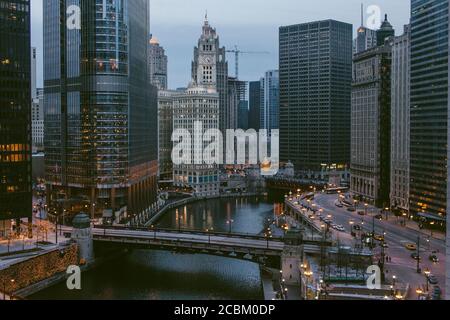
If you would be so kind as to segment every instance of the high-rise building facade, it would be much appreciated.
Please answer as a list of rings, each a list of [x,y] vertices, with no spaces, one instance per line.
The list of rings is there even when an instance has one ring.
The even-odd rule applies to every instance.
[[[167,90],[168,86],[168,58],[163,47],[161,47],[159,41],[156,37],[151,36],[149,43],[149,62],[150,82],[160,90]]]
[[[240,118],[239,117],[240,108],[246,103],[247,86],[247,82],[238,80],[236,78],[228,77],[227,93],[228,91],[227,102],[228,102],[227,109],[223,116],[225,116],[226,129],[230,129],[234,130],[240,128],[239,123]],[[225,131],[222,131],[224,135],[225,135]]]
[[[410,177],[409,173],[410,161],[410,26],[405,26],[403,35],[393,38],[392,45],[391,97],[391,178],[390,207],[402,210],[405,212],[409,212],[409,191]]]
[[[332,20],[321,21],[281,27],[279,33],[280,112],[280,154],[282,162],[292,161],[297,170],[320,170],[323,166],[341,168],[347,167],[350,161],[350,120],[352,65],[352,25]]]
[[[249,83],[249,113],[248,117],[249,129],[253,129],[258,132],[260,130],[261,106],[262,96],[261,81],[253,81]]]
[[[1,1],[0,6],[0,237],[4,236],[11,219],[31,218],[32,210],[31,133],[31,63],[30,26],[30,0],[16,0],[14,1]]]
[[[150,84],[148,65],[149,0],[116,0],[108,1],[96,0],[82,2],[78,0],[44,0],[44,74],[45,96],[45,136],[47,196],[51,216],[58,216],[64,209],[73,214],[81,210],[88,211],[94,217],[132,216],[147,211],[157,200],[157,95],[157,89]],[[67,11],[70,5],[81,6],[81,29],[66,21]]]
[[[447,301],[450,300],[450,224],[449,215],[447,215],[446,220],[446,225],[447,229],[446,236],[446,267],[445,265],[446,274],[445,297]],[[447,170],[447,208],[450,207],[450,170]],[[450,148],[447,147],[447,168],[450,168]],[[448,64],[448,86],[448,90],[450,90],[450,67]],[[448,110],[450,110],[450,99],[447,98]],[[450,128],[447,128],[448,139],[450,140]],[[449,29],[448,30],[448,34],[450,37],[450,22],[448,25]],[[450,17],[450,5],[448,9]],[[450,125],[450,118],[447,124]]]
[[[32,100],[36,99],[37,97],[37,49],[34,47],[32,47],[31,50],[31,96]]]
[[[391,111],[391,46],[388,42],[383,46],[379,46],[357,54],[354,57],[351,118],[351,191],[356,198],[380,206],[389,206],[390,182],[390,177]]]
[[[233,114],[227,111],[230,107],[227,96],[234,96],[233,101],[238,101],[240,94],[239,82],[227,77],[227,64],[225,60],[225,48],[219,48],[219,38],[215,30],[209,24],[207,17],[205,18],[202,34],[194,51],[194,58],[192,64],[192,80],[186,91],[175,95],[173,99],[173,131],[183,130],[189,132],[192,140],[173,141],[177,148],[182,147],[184,151],[189,150],[190,162],[179,164],[175,163],[173,167],[173,174],[174,186],[181,188],[197,197],[204,197],[217,196],[220,190],[219,171],[218,163],[210,164],[204,162],[204,151],[212,142],[203,141],[203,134],[212,129],[220,129],[222,125],[224,130],[237,127],[238,105],[232,104]],[[233,94],[228,93],[228,81],[232,81]]]
[[[36,89],[36,97],[32,101],[31,115],[32,125],[32,148],[33,152],[40,152],[44,150],[44,93],[44,89],[38,88],[40,89]]]
[[[239,105],[238,120],[238,128],[244,130],[248,130],[249,128],[249,105],[248,101],[243,100],[245,101],[240,101]]]
[[[220,47],[219,37],[217,34],[216,29],[212,28],[206,15],[202,30],[202,34],[198,41],[198,45],[194,50],[194,58],[192,64],[192,81],[198,85],[210,88],[215,88],[219,95],[220,123],[220,130],[223,132],[231,128],[230,117],[226,114],[229,107],[228,100],[228,91],[227,87],[228,83],[228,64],[226,60],[226,51],[224,47]]]
[[[173,107],[173,130],[187,130],[191,135],[191,141],[182,140],[181,145],[185,150],[190,150],[189,155],[191,160],[191,164],[174,164],[174,186],[186,189],[185,191],[189,192],[198,197],[204,197],[217,196],[219,193],[219,170],[217,164],[207,164],[203,163],[203,152],[207,146],[211,143],[200,138],[200,141],[195,141],[195,135],[202,137],[204,133],[211,129],[219,129],[219,95],[213,87],[200,86],[193,82],[186,92],[175,96]],[[195,126],[201,122],[201,128]],[[196,162],[196,158],[200,155],[200,160]]]
[[[173,181],[173,173],[172,150],[173,146],[172,139],[174,116],[174,100],[178,94],[182,93],[181,91],[167,90],[160,90],[158,93],[158,136],[159,144],[158,148],[159,152],[159,156],[158,160],[159,166],[159,179],[160,183]]]
[[[358,28],[357,32],[356,37],[354,40],[353,53],[356,54],[365,51],[374,47],[377,46],[377,31],[375,30],[370,29],[362,25],[362,26]]]
[[[280,125],[279,120],[279,74],[278,70],[266,71],[265,76],[261,80],[261,87],[263,92],[260,109],[260,129],[270,130],[279,129]]]
[[[32,142],[32,152],[35,153],[43,151],[44,141],[44,90],[41,88],[37,88],[37,49],[33,47],[31,50],[31,120]]]
[[[412,214],[428,220],[444,224],[447,212],[447,175],[448,123],[449,111],[448,100],[448,45],[449,3],[445,0],[412,0],[411,7],[411,128],[411,161],[410,210]]]

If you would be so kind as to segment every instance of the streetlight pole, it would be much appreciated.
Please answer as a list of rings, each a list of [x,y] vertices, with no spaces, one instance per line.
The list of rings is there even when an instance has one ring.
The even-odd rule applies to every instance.
[[[55,240],[57,245],[58,243],[58,223],[59,215],[56,215],[55,220],[56,218],[55,225],[56,228],[55,233]]]
[[[153,224],[151,227],[154,233],[154,241],[156,241],[156,228]]]
[[[231,219],[227,221],[227,223],[229,226],[229,234],[233,233],[232,232],[232,223],[235,221]]]
[[[427,268],[424,272],[426,279],[426,290],[428,294],[429,292],[429,276],[431,273],[429,269]]]
[[[178,227],[180,233],[181,231],[181,223],[182,217],[180,214],[178,217]]]
[[[417,245],[417,273],[421,273],[420,264],[420,235],[418,236]]]

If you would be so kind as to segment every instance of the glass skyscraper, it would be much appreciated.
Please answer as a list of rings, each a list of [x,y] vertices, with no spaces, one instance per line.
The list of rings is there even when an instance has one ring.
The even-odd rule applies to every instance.
[[[0,8],[0,232],[0,237],[4,235],[3,230],[8,229],[10,219],[31,218],[32,210],[31,154],[31,57],[30,34],[30,0],[17,0],[15,1],[0,1]]]
[[[447,210],[447,173],[448,123],[449,110],[448,99],[448,25],[449,5],[448,0],[412,0],[411,25],[411,158],[410,210],[413,214],[430,221],[444,222]]]
[[[261,81],[253,81],[249,83],[249,113],[248,118],[249,126],[248,124],[249,129],[253,129],[257,131],[261,130],[260,129],[261,107],[262,96]]]
[[[148,68],[149,0],[44,0],[44,56],[46,178],[48,185],[48,199],[51,215],[60,215],[64,209],[74,214],[81,210],[88,211],[92,217],[109,217],[115,220],[145,212],[156,202],[157,150],[157,90],[150,83]],[[77,18],[77,7],[80,11],[80,29],[72,20]]]
[[[297,170],[320,170],[324,166],[342,169],[346,168],[350,161],[350,121],[353,41],[352,36],[352,25],[332,20],[327,20],[282,27],[279,31],[280,110],[280,154],[282,162],[292,161]]]
[[[266,72],[264,77],[261,80],[261,87],[263,91],[263,97],[261,103],[261,109],[260,113],[261,117],[260,122],[260,127],[270,131],[275,129],[279,129],[280,124],[279,123],[279,70],[271,70]]]

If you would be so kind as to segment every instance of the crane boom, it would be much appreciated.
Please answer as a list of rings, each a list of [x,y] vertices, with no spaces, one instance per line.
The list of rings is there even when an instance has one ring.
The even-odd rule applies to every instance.
[[[242,54],[270,54],[269,52],[265,51],[240,51],[236,45],[234,50],[226,50],[227,53],[233,53],[235,56],[235,74],[237,80],[239,77],[239,56]]]

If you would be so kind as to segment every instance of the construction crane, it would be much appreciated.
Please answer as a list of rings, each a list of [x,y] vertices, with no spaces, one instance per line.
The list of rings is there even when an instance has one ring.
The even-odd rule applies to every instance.
[[[225,52],[229,53],[233,53],[235,56],[235,74],[237,80],[239,77],[239,56],[242,54],[270,54],[269,52],[263,51],[240,51],[236,45],[234,50],[228,50]]]

